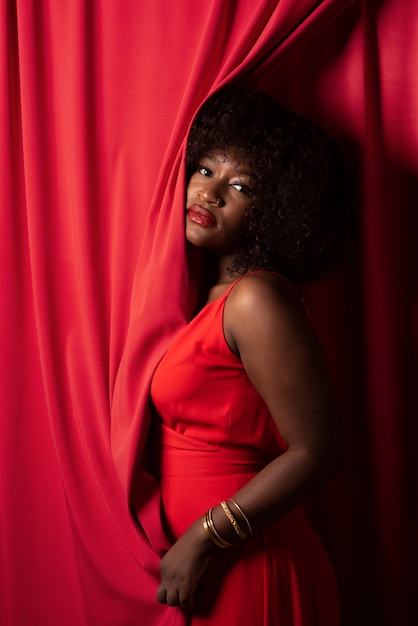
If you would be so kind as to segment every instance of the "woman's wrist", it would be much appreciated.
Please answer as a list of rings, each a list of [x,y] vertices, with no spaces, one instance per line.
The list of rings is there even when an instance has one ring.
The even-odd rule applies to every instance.
[[[202,523],[202,519],[200,519],[195,522],[189,530],[193,533],[193,537],[195,541],[201,545],[203,551],[210,551],[214,548],[215,544],[211,539],[207,532],[206,532]]]
[[[222,501],[219,505],[208,510],[202,518],[202,526],[212,543],[221,548],[231,547],[246,539],[252,532],[252,528],[249,520],[240,506],[234,500],[230,499],[226,501]]]

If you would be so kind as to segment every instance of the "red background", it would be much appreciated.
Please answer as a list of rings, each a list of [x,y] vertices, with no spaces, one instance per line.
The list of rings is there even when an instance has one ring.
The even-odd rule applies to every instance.
[[[339,138],[350,159],[354,191],[354,226],[343,267],[332,276],[303,289],[326,350],[340,400],[346,430],[347,460],[345,468],[312,502],[312,513],[334,562],[340,583],[345,626],[416,624],[418,615],[415,601],[417,549],[417,321],[416,205],[418,160],[417,87],[418,8],[414,0],[228,1],[103,0],[97,3],[20,0],[3,0],[0,9],[0,162],[1,410],[0,429],[0,621],[7,626],[181,625],[179,610],[155,605],[159,554],[166,544],[158,516],[158,495],[144,473],[133,471],[140,457],[148,419],[146,404],[151,374],[173,333],[187,318],[192,290],[186,270],[183,230],[184,170],[182,160],[185,139],[193,114],[209,93],[234,78],[268,90],[288,106],[320,122]],[[142,529],[136,530],[129,508],[136,508]]]

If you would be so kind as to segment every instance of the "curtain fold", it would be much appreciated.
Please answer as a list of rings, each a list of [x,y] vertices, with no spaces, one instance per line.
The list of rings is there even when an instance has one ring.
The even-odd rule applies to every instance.
[[[410,208],[417,181],[417,89],[413,78],[417,60],[417,9],[411,0],[362,1],[222,0],[167,2],[162,0],[73,2],[3,0],[0,4],[0,183],[1,386],[0,455],[0,622],[8,626],[182,625],[181,611],[155,604],[159,557],[168,544],[159,520],[159,491],[147,471],[143,452],[148,426],[148,392],[153,371],[175,332],[188,320],[195,296],[193,271],[189,271],[184,242],[184,144],[193,115],[208,95],[225,83],[237,81],[264,88],[289,106],[321,122],[339,137],[351,157],[355,177],[362,178],[355,231],[345,265],[337,274],[305,289],[343,406],[348,442],[347,468],[315,499],[314,512],[338,570],[346,624],[390,624],[395,615],[402,615],[405,625],[413,614],[411,596],[416,510],[410,500],[418,478],[411,453],[417,404],[414,381],[417,367],[417,283],[414,268],[415,212]],[[365,597],[367,610],[358,610]]]

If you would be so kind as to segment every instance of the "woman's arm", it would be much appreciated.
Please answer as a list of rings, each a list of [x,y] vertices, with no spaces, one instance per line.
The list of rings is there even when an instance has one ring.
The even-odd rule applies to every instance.
[[[254,529],[260,528],[302,501],[339,469],[343,461],[344,451],[341,422],[338,415],[334,393],[321,347],[300,299],[285,281],[267,273],[251,275],[240,281],[232,291],[225,304],[224,323],[225,336],[232,350],[238,353],[250,379],[266,403],[280,433],[288,445],[288,450],[265,468],[234,496],[251,521]]]

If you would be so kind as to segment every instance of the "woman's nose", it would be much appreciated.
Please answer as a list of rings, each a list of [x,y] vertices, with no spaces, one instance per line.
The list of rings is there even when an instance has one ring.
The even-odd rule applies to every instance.
[[[214,204],[218,206],[223,206],[224,202],[220,191],[217,186],[209,183],[203,187],[199,192],[198,190],[198,195],[201,199],[210,204]]]

